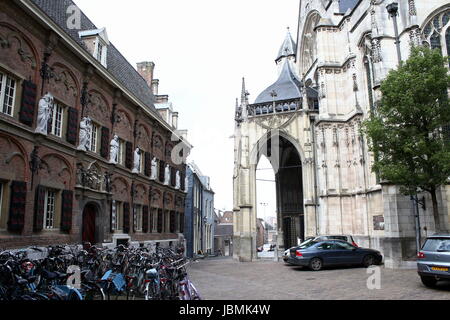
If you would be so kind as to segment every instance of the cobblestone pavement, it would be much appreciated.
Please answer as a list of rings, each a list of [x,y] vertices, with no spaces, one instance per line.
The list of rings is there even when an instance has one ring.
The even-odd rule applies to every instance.
[[[436,289],[430,289],[423,286],[415,270],[396,270],[381,268],[381,290],[368,290],[367,281],[370,276],[365,268],[336,268],[315,272],[292,266],[287,266],[283,262],[261,261],[250,263],[239,263],[229,258],[216,258],[192,262],[189,267],[189,276],[205,300],[450,300],[450,282],[441,282]]]

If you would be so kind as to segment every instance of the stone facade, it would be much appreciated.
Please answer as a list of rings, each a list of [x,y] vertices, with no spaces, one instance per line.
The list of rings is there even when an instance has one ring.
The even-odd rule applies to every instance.
[[[167,124],[155,110],[150,86],[107,40],[104,29],[99,30],[81,13],[81,30],[69,30],[66,24],[66,14],[73,1],[37,1],[1,1],[0,6],[0,76],[7,80],[12,99],[12,111],[0,110],[0,241],[2,247],[11,248],[32,245],[45,245],[86,241],[97,243],[116,243],[120,239],[143,243],[180,240],[184,214],[184,187],[185,165],[174,163],[171,156],[172,149],[183,140],[176,135],[175,128]],[[47,91],[55,98],[48,133],[38,134],[36,130],[40,100]],[[105,42],[104,56],[95,56],[95,50],[82,41],[80,31],[86,31]],[[170,165],[171,174],[170,185],[164,185],[163,176],[150,180],[152,158],[157,158],[160,168]],[[80,145],[80,122],[87,117],[93,122],[89,132],[89,150]],[[111,141],[116,134],[120,140],[117,163],[110,161]],[[175,172],[181,172],[182,190],[176,189]],[[139,150],[140,158],[137,171],[133,171],[136,160],[135,150]],[[2,99],[5,91],[2,83]]]
[[[234,234],[235,258],[244,261],[255,260],[256,208],[255,170],[268,134],[277,135],[290,142],[296,148],[301,160],[303,189],[298,193],[303,199],[303,213],[299,211],[299,216],[304,217],[305,236],[329,234],[352,234],[360,245],[382,250],[388,267],[402,266],[402,261],[415,257],[415,230],[413,205],[410,199],[401,195],[398,187],[382,183],[372,171],[373,155],[369,152],[366,139],[360,132],[362,121],[375,109],[380,97],[380,83],[398,63],[393,20],[385,9],[389,1],[344,1],[311,0],[301,1],[296,52],[277,59],[278,70],[286,63],[290,64],[302,83],[298,86],[302,92],[301,107],[271,111],[270,107],[259,114],[245,111],[261,108],[260,104],[250,105],[244,88],[241,102],[237,107],[235,146],[234,196],[235,227]],[[400,1],[397,20],[400,37],[400,50],[402,59],[407,59],[412,45],[425,45],[440,49],[445,56],[450,52],[450,30],[449,26],[450,6],[445,0],[427,1]],[[426,210],[420,210],[422,237],[435,232],[430,197],[425,193]],[[448,229],[448,185],[440,191],[441,225]],[[308,96],[308,89],[317,92],[317,104],[312,103]],[[286,231],[278,218],[279,233]],[[274,95],[274,107],[278,103],[276,91]],[[283,246],[282,236],[278,236],[279,245]]]

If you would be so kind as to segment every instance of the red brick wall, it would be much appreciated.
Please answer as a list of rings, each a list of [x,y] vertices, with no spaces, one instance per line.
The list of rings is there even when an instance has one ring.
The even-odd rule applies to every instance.
[[[137,203],[151,207],[184,212],[184,207],[175,207],[175,199],[176,195],[184,199],[185,194],[157,183],[153,183],[145,176],[132,174],[130,170],[122,166],[111,165],[98,154],[77,151],[76,147],[67,142],[64,130],[61,138],[34,134],[41,89],[54,95],[55,99],[66,106],[77,109],[81,119],[82,107],[80,101],[82,85],[85,80],[86,63],[78,58],[60,41],[51,54],[48,62],[56,76],[43,84],[39,74],[44,51],[48,44],[50,32],[44,29],[11,1],[1,1],[0,6],[0,37],[6,37],[12,45],[8,47],[0,47],[0,71],[10,74],[18,80],[14,118],[0,114],[0,181],[25,181],[29,184],[26,204],[25,227],[19,235],[0,229],[0,247],[17,247],[31,245],[45,245],[57,243],[76,243],[81,241],[81,217],[83,209],[80,205],[88,203],[92,192],[77,187],[77,165],[81,164],[85,169],[95,165],[102,173],[109,172],[113,174],[112,181],[113,194],[109,196],[103,192],[96,192],[91,201],[103,201],[108,209],[111,199],[132,203]],[[133,143],[134,148],[138,147],[184,172],[184,165],[175,167],[165,149],[171,137],[171,133],[125,98],[115,98],[115,93],[118,89],[113,87],[99,75],[94,72],[88,83],[90,101],[85,111],[95,122],[109,129],[111,141],[114,134],[118,134],[122,139]],[[33,229],[35,199],[35,189],[39,184],[60,190],[74,190],[74,200],[72,228],[69,234],[56,231],[35,233]],[[35,120],[32,127],[21,124],[18,119],[21,96],[21,83],[25,80],[31,80],[38,86],[38,93],[35,111]],[[42,167],[31,185],[30,155],[35,146],[39,146],[39,156],[42,160]],[[133,241],[159,240],[174,239],[178,235],[164,234],[131,234]],[[104,239],[110,239],[109,228],[109,212],[101,212],[100,217],[99,228],[106,228]],[[113,124],[111,120],[113,104],[117,104],[116,110],[120,121]],[[131,186],[134,182],[136,189],[135,199],[131,199]],[[135,123],[137,127],[137,137],[133,135]],[[169,195],[164,203],[164,193]],[[131,231],[133,219],[130,215]]]

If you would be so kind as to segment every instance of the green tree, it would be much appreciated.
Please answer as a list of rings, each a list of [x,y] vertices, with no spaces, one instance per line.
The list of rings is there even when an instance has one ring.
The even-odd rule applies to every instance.
[[[363,131],[367,135],[370,149],[375,155],[373,171],[377,173],[381,179],[400,186],[400,191],[405,195],[414,195],[421,191],[429,192],[432,200],[434,218],[437,232],[442,231],[439,221],[439,214],[437,196],[437,191],[442,185],[446,184],[450,175],[450,143],[448,134],[441,129],[450,125],[450,109],[448,91],[450,87],[450,78],[446,65],[449,61],[437,50],[420,47],[412,49],[410,58],[396,70],[392,70],[381,85],[382,98],[375,111],[363,125]]]

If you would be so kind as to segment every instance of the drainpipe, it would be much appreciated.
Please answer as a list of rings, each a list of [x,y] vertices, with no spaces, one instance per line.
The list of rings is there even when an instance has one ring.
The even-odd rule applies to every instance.
[[[316,228],[316,235],[319,235],[319,230],[318,209],[319,204],[318,195],[318,191],[317,170],[317,151],[315,134],[314,129],[314,125],[316,120],[316,116],[312,115],[311,117],[310,115],[310,124],[312,140],[314,153],[313,165],[314,177],[314,191],[315,203],[314,208],[315,212]]]

